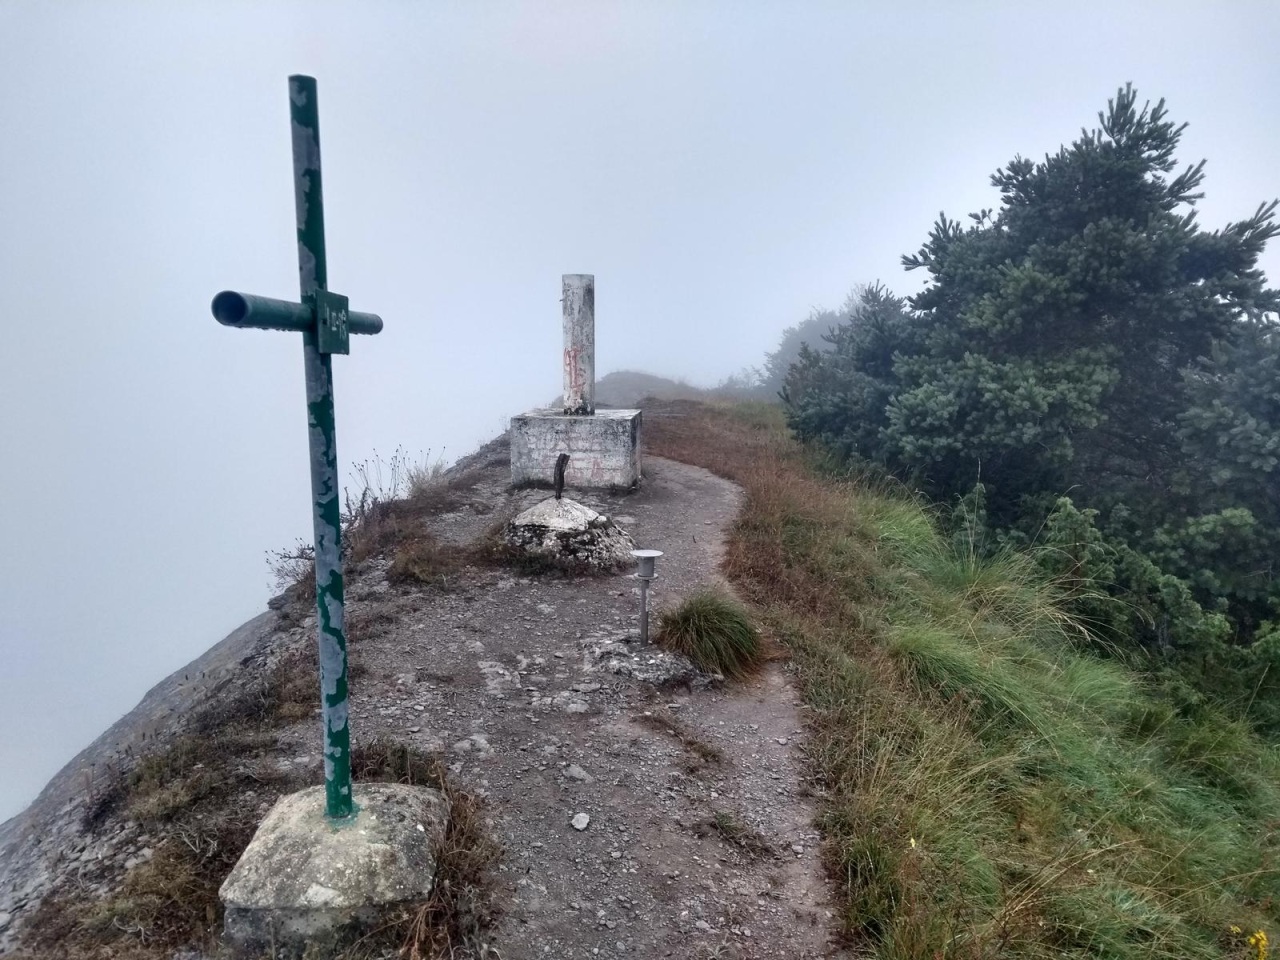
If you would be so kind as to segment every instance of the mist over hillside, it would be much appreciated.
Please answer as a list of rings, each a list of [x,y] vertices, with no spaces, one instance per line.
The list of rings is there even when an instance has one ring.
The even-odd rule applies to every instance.
[[[452,463],[561,390],[560,275],[579,269],[598,276],[600,404],[630,408],[645,398],[782,401],[794,434],[841,465],[928,495],[944,531],[988,562],[1000,549],[1049,548],[1036,563],[1074,584],[1070,612],[1095,628],[1088,643],[1161,688],[1160,705],[1134,723],[1200,736],[1224,712],[1241,738],[1280,728],[1280,594],[1277,590],[1276,338],[1268,279],[1280,274],[1269,203],[1280,194],[1279,136],[1265,91],[1279,87],[1280,6],[962,3],[921,9],[840,5],[441,3],[79,5],[0,3],[0,171],[0,283],[11,319],[0,354],[0,493],[8,520],[0,567],[0,649],[8,691],[0,704],[0,820],[18,812],[65,763],[161,680],[263,609],[275,586],[269,555],[312,538],[304,375],[296,334],[228,330],[210,317],[209,298],[228,287],[296,298],[298,271],[287,76],[316,75],[324,135],[326,224],[331,287],[387,324],[334,362],[341,481],[358,492],[361,469],[399,457]],[[1141,96],[1122,117],[1108,117],[1107,102],[1131,80]],[[1213,769],[1225,760],[1176,745]],[[1125,164],[1105,153],[1128,142]]]

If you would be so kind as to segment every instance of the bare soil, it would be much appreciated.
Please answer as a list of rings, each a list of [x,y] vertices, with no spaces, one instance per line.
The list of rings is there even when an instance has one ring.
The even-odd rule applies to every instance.
[[[748,683],[729,685],[697,677],[638,643],[638,589],[630,576],[598,578],[520,577],[472,569],[452,589],[397,590],[379,582],[377,559],[358,578],[351,596],[352,615],[380,625],[364,638],[359,662],[367,672],[353,694],[353,728],[359,736],[391,736],[449,754],[454,775],[486,797],[506,856],[500,866],[507,902],[491,943],[506,957],[829,957],[830,914],[803,772],[803,720],[783,665],[775,661]],[[621,523],[641,546],[663,550],[654,603],[671,603],[700,586],[716,581],[726,531],[740,507],[737,487],[699,468],[649,457],[640,491],[612,496],[570,495]],[[495,512],[532,505],[545,491],[508,492],[506,450],[496,444],[472,467],[484,471],[471,493],[475,504],[438,516],[432,532],[461,545],[483,534]],[[761,842],[746,845],[731,838],[736,828]],[[591,818],[584,831],[571,825],[577,813]],[[312,745],[308,726],[298,749]]]
[[[353,565],[348,577],[348,611],[353,630],[352,730],[358,743],[386,736],[444,756],[456,783],[485,798],[492,831],[505,850],[496,867],[497,925],[484,934],[492,955],[507,958],[679,957],[808,958],[843,956],[830,938],[834,927],[813,819],[817,808],[806,787],[802,707],[783,660],[775,658],[747,682],[727,684],[638,641],[636,581],[629,577],[524,576],[493,567],[468,566],[427,587],[388,581],[392,557],[375,552]],[[660,606],[715,581],[727,530],[739,511],[739,488],[699,468],[648,456],[641,490],[613,495],[566,494],[617,520],[641,546],[665,551],[651,598]],[[492,443],[462,465],[474,482],[428,523],[437,539],[460,546],[477,542],[502,515],[547,497],[546,491],[510,491],[506,445]],[[304,718],[283,728],[272,754],[278,766],[319,781],[319,740],[314,719]],[[308,641],[315,624],[278,614],[273,625],[253,621],[255,643],[280,649]],[[235,661],[250,670],[263,661],[237,650]],[[59,797],[59,808],[76,817],[76,802]],[[147,710],[152,739],[159,711]],[[163,713],[181,708],[168,693]],[[7,880],[23,882],[11,861]]]

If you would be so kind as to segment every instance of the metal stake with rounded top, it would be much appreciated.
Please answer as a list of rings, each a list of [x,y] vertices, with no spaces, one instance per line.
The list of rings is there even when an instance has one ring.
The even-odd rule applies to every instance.
[[[663,551],[648,549],[637,549],[631,551],[631,555],[638,560],[638,568],[635,576],[640,582],[640,642],[647,645],[649,641],[648,630],[648,591],[650,583],[657,578],[655,571],[655,563],[657,558],[663,556]]]

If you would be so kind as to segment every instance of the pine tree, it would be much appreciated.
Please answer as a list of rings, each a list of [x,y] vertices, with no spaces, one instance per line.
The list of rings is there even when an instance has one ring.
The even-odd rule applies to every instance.
[[[900,383],[891,404],[885,455],[950,493],[965,490],[980,476],[1009,500],[1029,491],[1070,489],[1093,495],[1170,492],[1182,457],[1178,419],[1189,404],[1184,372],[1246,318],[1258,319],[1278,305],[1256,264],[1267,240],[1277,233],[1274,201],[1247,220],[1210,233],[1197,228],[1194,206],[1203,180],[1203,161],[1175,174],[1175,152],[1184,128],[1169,121],[1164,103],[1138,108],[1136,91],[1125,86],[1099,117],[1101,126],[1038,164],[1019,157],[991,177],[1002,196],[999,214],[982,210],[967,229],[942,215],[921,252],[903,259],[907,269],[928,269],[932,281],[911,303],[920,316],[926,347],[896,365]]]
[[[830,354],[803,353],[786,380],[790,422],[800,435],[881,464],[952,504],[981,483],[988,522],[1004,542],[1050,541],[1063,573],[1094,577],[1126,601],[1107,615],[1089,611],[1117,639],[1180,659],[1201,690],[1259,689],[1280,656],[1280,467],[1280,295],[1268,288],[1257,259],[1278,231],[1276,202],[1261,205],[1248,219],[1209,232],[1198,226],[1195,207],[1204,181],[1204,161],[1179,170],[1175,155],[1185,127],[1170,121],[1164,102],[1142,104],[1126,85],[1099,115],[1099,126],[1038,163],[1019,156],[991,177],[1001,196],[998,208],[971,214],[967,226],[940,215],[922,249],[902,263],[930,274],[925,290],[905,304],[879,288],[835,334]],[[1280,702],[1266,715],[1280,727]]]

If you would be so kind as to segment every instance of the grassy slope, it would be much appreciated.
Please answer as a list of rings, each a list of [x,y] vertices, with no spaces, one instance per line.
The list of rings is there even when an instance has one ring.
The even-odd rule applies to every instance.
[[[772,632],[789,646],[810,711],[812,762],[824,788],[826,860],[839,892],[845,933],[880,957],[1259,957],[1266,951],[1256,932],[1279,927],[1280,754],[1225,719],[1193,724],[1175,717],[1126,670],[1075,649],[1079,628],[1057,608],[1055,585],[1044,581],[1024,555],[984,560],[940,537],[926,508],[902,492],[834,475],[788,439],[779,410],[761,405],[717,407],[680,403],[652,409],[646,419],[646,447],[654,453],[706,467],[743,485],[747,503],[730,541],[725,571]]]

